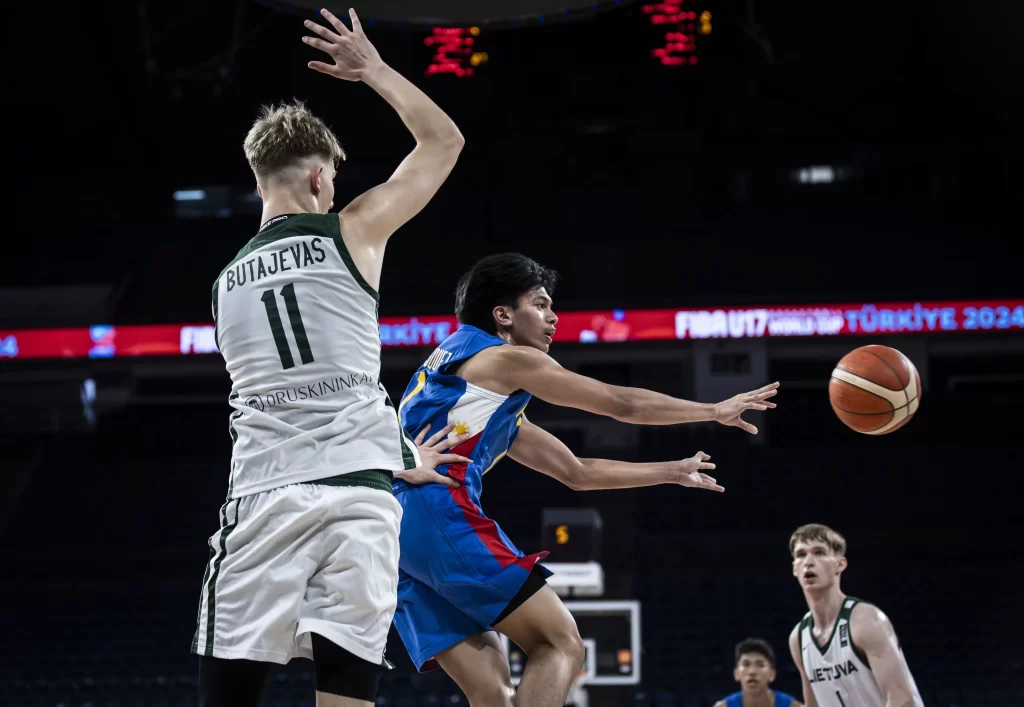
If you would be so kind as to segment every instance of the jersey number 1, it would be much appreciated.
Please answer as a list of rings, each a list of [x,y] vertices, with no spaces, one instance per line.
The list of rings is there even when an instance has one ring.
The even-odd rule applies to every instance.
[[[290,323],[302,364],[308,364],[314,360],[299,309],[295,292],[294,284],[288,284],[282,288],[280,296],[284,301]],[[263,292],[261,299],[265,306],[273,337],[284,369],[291,369],[295,364],[284,330],[274,291],[269,289]]]
[[[841,707],[846,707],[845,703],[840,693],[841,692],[837,690],[836,692],[836,696],[840,703]]]

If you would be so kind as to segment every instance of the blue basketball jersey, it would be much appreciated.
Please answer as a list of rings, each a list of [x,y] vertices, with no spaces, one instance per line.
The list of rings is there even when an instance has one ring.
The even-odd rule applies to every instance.
[[[505,345],[503,339],[466,324],[446,339],[415,373],[399,404],[399,420],[405,432],[413,438],[428,424],[433,432],[454,423],[454,434],[470,433],[472,437],[451,450],[474,461],[440,466],[437,471],[461,482],[458,489],[438,484],[410,485],[397,478],[392,487],[403,510],[400,546],[398,601],[394,622],[417,669],[426,671],[435,667],[432,657],[466,638],[491,629],[491,625],[520,590],[532,571],[538,571],[545,577],[552,573],[538,563],[547,555],[546,551],[524,555],[493,520],[485,515],[480,504],[483,475],[507,454],[519,431],[530,394],[520,390],[507,396],[476,386],[455,375],[457,365],[489,347]]]
[[[793,697],[785,693],[771,690],[775,697],[774,703],[774,707],[789,707],[794,700]],[[742,692],[735,692],[724,699],[726,707],[743,707],[742,696]]]
[[[482,477],[508,452],[518,433],[524,411],[532,396],[524,391],[503,395],[474,385],[451,373],[457,365],[485,349],[506,344],[502,339],[470,325],[462,325],[458,330],[442,342],[415,374],[403,395],[399,408],[400,423],[407,434],[414,438],[428,423],[434,432],[451,423],[456,424],[452,435],[470,433],[472,437],[450,451],[474,460],[472,464],[443,465],[436,470],[457,480],[466,488],[473,503],[478,503],[482,488]],[[405,482],[396,479],[392,488],[396,493],[406,487]]]

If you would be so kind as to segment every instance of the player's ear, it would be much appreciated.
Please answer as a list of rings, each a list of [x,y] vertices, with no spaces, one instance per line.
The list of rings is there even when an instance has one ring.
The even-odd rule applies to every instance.
[[[323,167],[319,165],[314,167],[310,174],[310,187],[313,194],[318,196],[321,191],[321,181],[323,177]]]
[[[837,571],[841,573],[845,570],[848,565],[847,558],[844,556],[839,558],[837,565]]]
[[[770,667],[768,673],[768,681],[769,685],[775,681],[776,677],[776,672],[775,668]]]
[[[735,681],[737,682],[741,682],[741,678],[738,666],[735,666],[733,672],[733,676]]]
[[[261,186],[257,182],[257,192],[260,198],[264,200],[264,196],[262,192]]]
[[[494,318],[497,323],[502,326],[510,326],[512,323],[510,307],[499,305],[494,308],[492,312]]]

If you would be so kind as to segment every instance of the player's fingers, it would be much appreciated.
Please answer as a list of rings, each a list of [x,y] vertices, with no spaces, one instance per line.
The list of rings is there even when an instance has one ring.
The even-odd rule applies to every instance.
[[[353,32],[358,33],[362,33],[362,29],[361,24],[358,18],[354,9],[350,8],[349,13],[350,20],[352,24]]]
[[[766,410],[767,408],[766,404],[757,402],[749,402],[744,405],[744,409],[761,410]]]
[[[313,47],[321,50],[329,54],[331,49],[335,45],[322,39],[315,37],[303,36],[302,39],[305,43]]]
[[[457,481],[451,477],[435,473],[436,478],[432,481],[447,486],[450,488],[460,488],[461,484]]]
[[[424,438],[426,434],[432,426],[428,423],[424,428],[422,428],[415,438],[414,442],[417,446],[421,446]]]
[[[432,447],[443,441],[444,439],[455,427],[454,423],[448,423],[448,424],[428,439],[426,446]]]
[[[717,479],[707,474],[703,473],[699,473],[700,478],[703,482],[712,483],[712,484],[717,483]]]
[[[351,31],[345,26],[341,20],[328,10],[325,8],[321,10],[321,15],[332,25],[339,35],[344,36],[351,34]]]
[[[334,75],[335,65],[332,65],[317,61],[312,61],[307,64],[308,68],[329,75]]]
[[[701,469],[716,469],[716,465],[712,463],[708,463],[704,462],[705,463],[700,463],[698,468]],[[703,473],[702,476],[704,476]]]
[[[443,439],[440,443],[435,446],[435,451],[442,452],[455,447],[461,444],[470,438],[470,433],[462,433],[464,434],[457,435]]]
[[[336,42],[342,38],[339,35],[327,28],[310,20],[304,20],[304,26],[329,42]]]
[[[725,488],[712,481],[702,479],[702,483],[700,488],[719,492],[724,492]]]
[[[757,427],[750,423],[743,420],[739,420],[738,426],[742,429],[751,434],[757,434],[758,432]]]
[[[754,392],[759,393],[767,393],[775,390],[780,387],[780,382],[775,382],[762,387]],[[774,394],[774,392],[771,393]]]
[[[770,409],[776,408],[778,404],[771,402],[765,402],[766,407]]]
[[[439,456],[438,465],[457,463],[468,464],[472,463],[472,460],[464,456],[455,454],[443,454]]]

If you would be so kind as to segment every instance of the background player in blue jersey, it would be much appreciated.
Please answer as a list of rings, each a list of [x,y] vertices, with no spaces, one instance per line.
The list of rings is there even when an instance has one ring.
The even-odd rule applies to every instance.
[[[641,464],[576,457],[562,442],[525,419],[525,409],[533,395],[554,404],[568,406],[636,424],[669,424],[714,421],[756,433],[756,428],[740,416],[744,411],[770,409],[777,383],[712,405],[692,402],[641,389],[609,385],[565,370],[546,354],[557,324],[551,297],[556,274],[523,255],[501,254],[481,259],[459,280],[455,308],[461,327],[433,352],[412,378],[398,409],[402,426],[410,435],[450,427],[461,442],[450,451],[464,460],[437,467],[440,473],[419,470],[416,480],[397,473],[393,489],[403,508],[398,609],[394,621],[415,664],[420,670],[434,659],[457,683],[474,706],[561,707],[585,654],[573,617],[544,581],[551,573],[537,563],[548,553],[522,554],[480,507],[482,476],[506,455],[575,489],[627,488],[669,483],[718,491],[724,490],[706,472],[715,468],[703,451],[681,461]],[[517,692],[512,686],[508,663],[494,630],[504,633],[530,656]]]
[[[801,703],[788,694],[771,689],[771,685],[776,677],[775,654],[770,644],[762,639],[750,638],[742,641],[735,647],[734,679],[741,685],[741,690],[728,696],[716,703],[714,707],[802,707]]]

